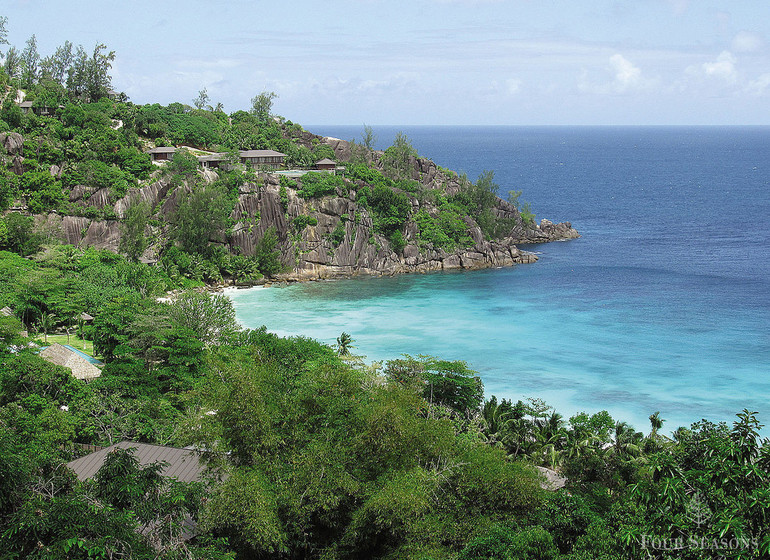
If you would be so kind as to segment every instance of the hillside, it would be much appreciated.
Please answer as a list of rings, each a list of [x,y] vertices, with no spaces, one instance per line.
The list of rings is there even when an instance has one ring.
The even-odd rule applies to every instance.
[[[81,247],[104,248],[152,262],[171,259],[183,274],[202,276],[184,266],[185,254],[202,256],[205,281],[252,281],[262,275],[296,279],[501,266],[534,261],[535,256],[519,251],[515,244],[567,239],[578,236],[569,224],[535,223],[533,214],[499,198],[492,173],[485,174],[475,183],[418,156],[408,139],[400,135],[393,146],[382,153],[357,143],[317,136],[284,119],[239,111],[231,115],[177,104],[140,106],[105,98],[98,103],[65,103],[56,108],[33,106],[25,113],[6,101],[0,113],[3,187],[0,198],[0,208],[35,216],[34,229],[50,243],[58,241]],[[276,168],[238,163],[236,151],[269,150],[280,152],[283,162]],[[148,152],[154,146],[166,146],[175,151],[168,161],[152,162]],[[234,157],[228,165],[200,165],[217,154]],[[321,158],[333,161],[337,170],[312,172]],[[274,250],[280,263],[259,264]]]

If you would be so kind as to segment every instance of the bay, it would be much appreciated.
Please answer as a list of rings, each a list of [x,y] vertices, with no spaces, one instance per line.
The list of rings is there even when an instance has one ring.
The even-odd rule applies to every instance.
[[[282,335],[303,334],[331,344],[343,330],[354,336],[356,351],[371,360],[385,360],[407,353],[466,360],[483,378],[486,395],[510,398],[540,397],[566,416],[582,411],[609,410],[616,418],[630,421],[639,429],[646,429],[648,415],[659,410],[669,431],[703,418],[730,422],[742,408],[760,411],[760,420],[770,421],[770,224],[769,169],[770,127],[373,127],[383,149],[400,129],[407,134],[420,154],[475,179],[482,170],[493,169],[502,193],[519,189],[539,218],[572,222],[584,237],[573,241],[524,247],[539,254],[538,263],[503,269],[380,278],[361,278],[230,292],[239,321],[250,328],[262,325]],[[347,139],[358,137],[363,127],[307,127],[316,133]]]

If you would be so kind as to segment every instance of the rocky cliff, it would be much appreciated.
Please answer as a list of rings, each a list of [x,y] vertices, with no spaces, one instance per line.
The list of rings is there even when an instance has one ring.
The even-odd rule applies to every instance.
[[[278,235],[282,259],[288,270],[281,278],[305,280],[357,275],[387,275],[401,273],[456,269],[472,269],[505,266],[536,261],[535,255],[518,250],[517,244],[545,242],[576,238],[578,234],[569,223],[554,224],[546,220],[527,226],[515,206],[499,199],[492,210],[496,216],[510,219],[513,226],[504,238],[492,241],[485,238],[480,227],[469,217],[465,221],[473,245],[450,251],[427,245],[419,239],[419,228],[413,220],[408,221],[403,231],[405,246],[397,253],[387,238],[377,233],[369,210],[356,202],[356,188],[364,184],[346,180],[352,187],[323,198],[304,199],[292,188],[286,189],[282,205],[279,176],[274,174],[259,174],[257,180],[240,185],[237,201],[231,216],[234,225],[227,233],[211,240],[243,255],[253,255],[257,244],[268,228],[274,227]],[[163,225],[175,210],[179,193],[190,186],[186,183],[177,186],[159,170],[152,181],[138,189],[131,189],[126,197],[114,201],[107,189],[92,192],[83,187],[72,189],[69,198],[73,205],[94,208],[120,219],[130,205],[143,200],[155,209],[157,222]],[[51,215],[38,217],[39,225],[69,244],[116,250],[120,239],[119,220],[95,220],[84,217]],[[419,182],[421,191],[439,190],[447,196],[455,195],[461,188],[461,179],[426,159],[411,158],[412,179]],[[330,146],[340,161],[351,157],[351,146],[346,142],[332,138],[322,138],[304,133],[308,138],[295,138],[299,142],[312,142],[313,138]],[[152,242],[144,258],[154,260],[165,241],[167,225],[156,226],[146,232]],[[439,211],[427,198],[407,193],[412,206],[412,214],[421,209],[434,216]],[[294,218],[307,215],[315,225],[307,225],[297,232]],[[209,182],[217,178],[213,171],[201,171],[202,179]],[[381,153],[373,152],[371,156],[374,166],[380,166]]]

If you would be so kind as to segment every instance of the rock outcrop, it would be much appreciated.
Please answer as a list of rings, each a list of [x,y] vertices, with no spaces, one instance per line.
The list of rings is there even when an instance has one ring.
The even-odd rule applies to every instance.
[[[539,224],[527,223],[514,205],[499,199],[492,209],[493,214],[513,226],[504,238],[492,241],[486,239],[480,227],[469,216],[464,219],[473,245],[450,251],[430,245],[421,239],[418,225],[410,220],[403,229],[404,246],[395,251],[386,237],[378,233],[368,208],[356,202],[356,189],[364,185],[352,182],[332,196],[315,199],[303,199],[293,188],[282,187],[278,175],[265,173],[239,186],[237,200],[231,216],[232,228],[209,240],[241,255],[254,255],[259,242],[269,228],[274,228],[278,237],[282,260],[289,270],[280,277],[287,280],[306,280],[358,275],[389,275],[412,272],[498,267],[533,262],[537,257],[518,248],[517,244],[545,242],[575,238],[579,236],[569,223],[556,224],[544,219]],[[65,242],[117,251],[120,239],[119,220],[132,205],[143,202],[153,209],[155,219],[165,225],[148,228],[147,232],[154,242],[144,257],[152,261],[168,237],[169,220],[178,206],[181,194],[192,186],[185,182],[175,182],[160,170],[148,184],[130,190],[124,198],[115,201],[109,189],[96,190],[77,185],[69,194],[69,203],[83,208],[83,215],[101,218],[50,215],[38,218],[39,225]],[[420,183],[420,191],[439,190],[448,198],[462,189],[462,178],[439,167],[432,161],[416,157],[411,160],[412,179]],[[351,145],[343,140],[316,136],[301,130],[293,139],[300,144],[326,144],[333,149],[339,160],[351,158]],[[405,194],[409,197],[413,213],[423,210],[432,216],[440,214],[433,201],[436,197]],[[0,143],[9,157],[20,152],[24,140],[13,135],[0,135]],[[201,181],[208,183],[218,179],[214,170],[201,171]],[[382,152],[368,154],[375,167],[381,167]]]

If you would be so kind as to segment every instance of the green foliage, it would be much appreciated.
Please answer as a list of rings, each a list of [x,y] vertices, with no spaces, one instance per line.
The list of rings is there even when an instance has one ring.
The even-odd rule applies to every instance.
[[[257,118],[259,122],[266,122],[270,119],[273,102],[278,96],[273,92],[263,91],[252,99],[251,113]]]
[[[13,212],[2,218],[6,228],[6,241],[4,245],[0,247],[5,248],[22,256],[27,256],[35,253],[40,250],[44,239],[43,235],[35,231],[34,226],[34,218],[22,215],[17,212]]]
[[[407,243],[403,235],[400,230],[396,230],[390,235],[389,239],[392,248],[395,253],[402,253]]]
[[[526,202],[522,204],[521,210],[521,216],[524,223],[529,227],[533,227],[535,224],[535,214],[531,212],[530,202]]]
[[[240,469],[220,487],[204,511],[204,527],[208,529],[216,529],[230,535],[233,542],[241,547],[268,554],[285,553],[288,545],[286,531],[282,526],[276,492],[269,480],[257,469]]]
[[[363,181],[372,187],[379,186],[394,188],[414,193],[418,191],[418,183],[410,179],[391,179],[378,170],[368,166],[364,163],[357,163],[347,166],[345,176],[351,179]]]
[[[197,175],[199,168],[199,164],[197,158],[186,149],[180,149],[175,152],[171,162],[168,163],[167,169],[170,173],[184,177],[191,177]]]
[[[232,146],[226,141],[227,119],[223,113],[208,111],[201,111],[176,103],[172,103],[166,107],[156,104],[138,107],[135,117],[134,124],[137,133],[153,139],[164,139],[168,143],[175,145],[181,144],[203,148],[221,144],[237,149],[246,147]]]
[[[308,225],[312,226],[316,226],[318,224],[318,220],[314,217],[309,216],[301,214],[295,217],[292,221],[292,226],[295,231],[300,232],[305,229]]]
[[[189,290],[176,297],[170,304],[169,316],[174,324],[189,330],[189,334],[205,345],[216,344],[230,336],[238,328],[232,303],[228,297],[218,294],[210,294]]]
[[[418,211],[414,216],[414,220],[418,227],[420,240],[429,243],[434,247],[452,251],[459,247],[468,247],[473,245],[473,240],[468,233],[468,227],[463,219],[463,213],[455,204],[445,203],[440,207],[438,216],[434,217],[424,210]]]
[[[342,216],[337,223],[334,229],[330,235],[330,239],[334,247],[339,247],[344,240],[346,232],[346,219]]]
[[[333,149],[329,145],[325,144],[319,144],[313,148],[312,153],[313,157],[316,162],[321,160],[327,158],[331,160],[336,160],[336,155]]]
[[[121,223],[121,235],[118,250],[121,253],[126,255],[129,260],[137,262],[143,253],[147,246],[147,241],[145,233],[150,213],[150,206],[145,202],[138,202],[128,207]]]
[[[411,179],[413,171],[413,160],[417,157],[417,153],[408,138],[402,132],[398,132],[392,146],[386,149],[383,155],[382,160],[383,169],[388,176],[396,180]]]
[[[346,184],[342,178],[332,174],[311,172],[304,175],[300,178],[300,186],[297,193],[300,197],[307,199],[316,198],[320,198],[324,196],[337,194],[338,189],[346,193]]]
[[[255,247],[255,259],[259,272],[264,275],[272,277],[279,273],[282,269],[281,254],[277,247],[278,245],[278,239],[276,231],[274,227],[270,227],[265,232]]]
[[[191,192],[181,193],[178,207],[171,220],[172,227],[171,236],[183,250],[192,253],[209,254],[209,242],[224,232],[226,221],[233,209],[233,203],[225,190],[215,184],[202,186],[194,186]]]
[[[417,358],[405,356],[406,358],[388,361],[386,365],[385,374],[389,380],[408,386],[417,386],[421,391],[422,396],[431,404],[447,407],[462,414],[478,410],[482,400],[483,392],[483,386],[475,371],[468,368],[466,363],[462,361],[448,361],[428,356],[421,356]]]
[[[61,183],[57,180],[47,171],[39,172],[27,172],[22,175],[20,179],[20,189],[26,199],[30,211],[37,214],[56,210],[64,203],[66,199],[63,192]]]
[[[461,189],[450,201],[475,220],[487,238],[494,239],[504,237],[510,233],[516,222],[513,218],[507,219],[496,215],[494,209],[498,202],[499,185],[494,182],[494,171],[483,171],[475,184],[467,180],[463,181]]]
[[[458,557],[459,560],[550,560],[557,557],[557,551],[551,535],[540,527],[532,527],[518,532],[495,524],[487,530],[484,534],[471,541]]]
[[[359,203],[369,208],[372,212],[375,231],[387,236],[392,235],[394,231],[402,229],[408,220],[412,209],[411,201],[407,195],[382,185],[376,185],[370,191],[368,187],[359,189]]]

